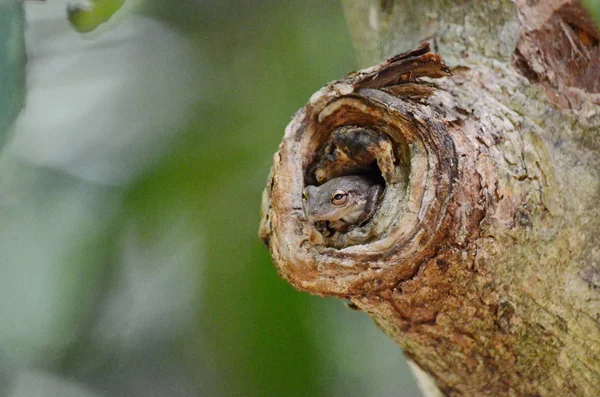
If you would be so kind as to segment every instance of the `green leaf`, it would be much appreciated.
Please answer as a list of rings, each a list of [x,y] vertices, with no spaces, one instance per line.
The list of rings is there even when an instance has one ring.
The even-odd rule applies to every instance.
[[[100,25],[108,21],[124,5],[125,0],[94,0],[92,8],[87,8],[77,5],[68,7],[67,11],[68,19],[74,28],[81,33],[85,33],[93,31]]]
[[[17,0],[0,0],[0,115],[0,144],[3,142],[9,126],[20,110],[24,103],[25,69],[24,16],[23,6],[21,1]]]

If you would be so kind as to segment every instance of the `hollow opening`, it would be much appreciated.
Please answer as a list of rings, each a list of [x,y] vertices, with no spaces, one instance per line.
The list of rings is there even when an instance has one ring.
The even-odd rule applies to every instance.
[[[365,177],[374,185],[379,186],[376,194],[369,193],[363,214],[355,222],[319,221],[313,223],[325,238],[331,237],[330,246],[342,246],[350,243],[367,242],[374,234],[368,224],[379,209],[387,190],[391,187],[405,191],[410,171],[411,149],[403,135],[389,129],[386,125],[371,125],[351,124],[336,127],[326,135],[327,139],[323,140],[313,153],[312,160],[305,169],[305,187],[311,186],[312,193],[323,194],[332,188],[328,185],[323,187],[324,191],[320,192],[316,189],[337,178],[355,176]],[[348,240],[347,236],[341,239],[339,237],[361,228],[358,238]],[[335,183],[341,183],[339,179]],[[323,205],[328,206],[326,201]]]
[[[365,175],[385,185],[385,179],[378,165],[378,158],[380,150],[380,144],[387,139],[379,132],[367,127],[356,125],[346,125],[335,129],[329,135],[329,139],[322,143],[316,152],[313,162],[308,168],[305,181],[307,183],[320,185],[334,178],[352,175]]]

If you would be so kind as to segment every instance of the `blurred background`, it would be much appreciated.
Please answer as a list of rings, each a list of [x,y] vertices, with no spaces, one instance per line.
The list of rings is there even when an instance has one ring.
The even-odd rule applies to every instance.
[[[78,33],[68,21],[66,0],[32,1],[0,0],[0,303],[0,397],[58,396],[420,396],[399,348],[379,331],[364,313],[348,310],[341,301],[314,297],[296,291],[279,277],[257,235],[261,195],[272,160],[289,118],[319,87],[357,68],[341,5],[337,0],[257,1],[128,0],[110,22],[87,34]]]

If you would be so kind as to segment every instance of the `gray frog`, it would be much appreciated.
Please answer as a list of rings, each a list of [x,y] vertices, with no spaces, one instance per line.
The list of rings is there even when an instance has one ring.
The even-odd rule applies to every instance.
[[[305,211],[309,219],[313,222],[328,221],[330,227],[337,231],[345,231],[352,225],[361,225],[370,218],[375,211],[379,195],[383,190],[383,186],[367,176],[353,175],[334,178],[319,186],[308,186],[304,189],[303,196]]]

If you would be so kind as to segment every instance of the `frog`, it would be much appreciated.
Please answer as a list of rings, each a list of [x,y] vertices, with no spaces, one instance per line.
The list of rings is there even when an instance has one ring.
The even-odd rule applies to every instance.
[[[308,219],[314,223],[326,220],[335,231],[343,231],[354,225],[360,226],[367,222],[375,211],[379,197],[383,190],[383,185],[367,175],[347,175],[334,178],[318,186],[311,185],[306,187],[303,192],[303,198],[304,208]]]

